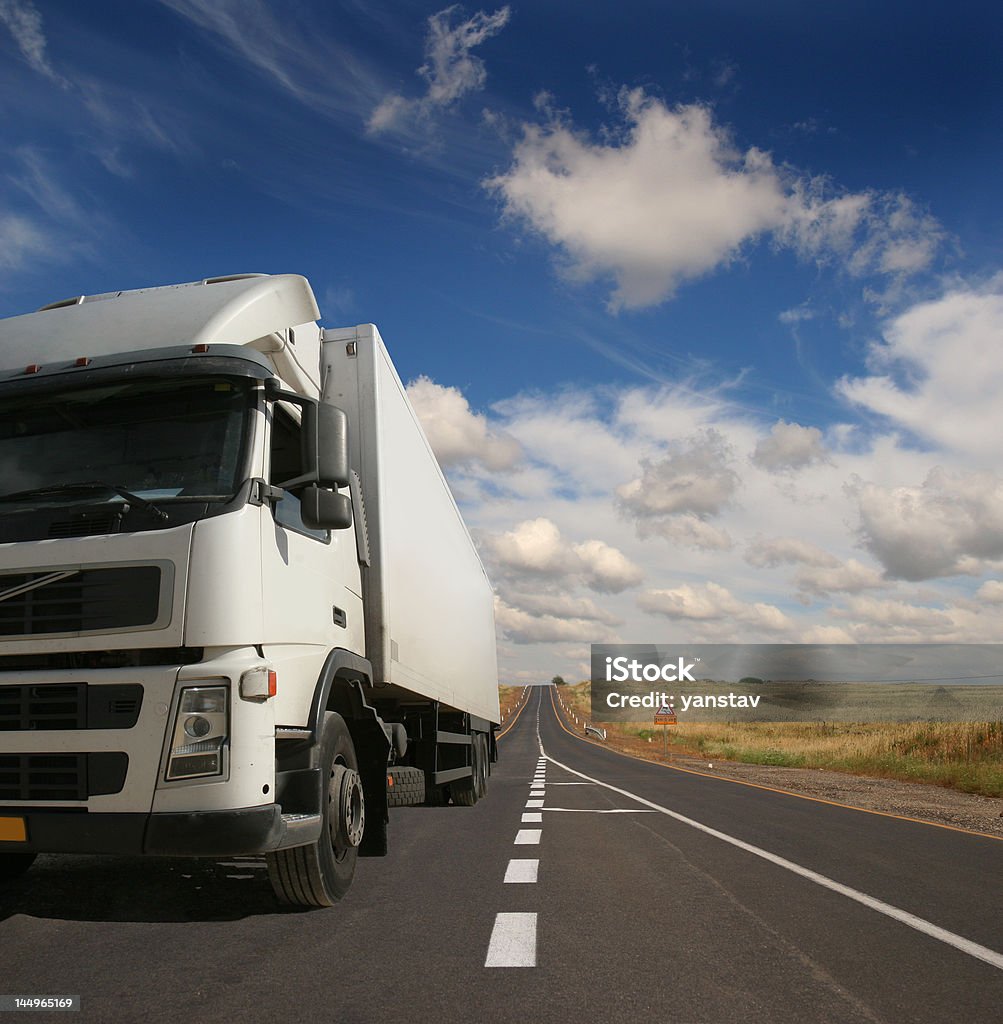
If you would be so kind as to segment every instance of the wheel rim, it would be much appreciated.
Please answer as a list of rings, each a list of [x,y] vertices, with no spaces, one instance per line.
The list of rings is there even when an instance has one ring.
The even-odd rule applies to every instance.
[[[351,849],[359,846],[363,836],[365,821],[365,806],[363,790],[358,772],[338,762],[332,769],[329,787],[329,808],[328,823],[331,842],[336,861],[342,859]]]

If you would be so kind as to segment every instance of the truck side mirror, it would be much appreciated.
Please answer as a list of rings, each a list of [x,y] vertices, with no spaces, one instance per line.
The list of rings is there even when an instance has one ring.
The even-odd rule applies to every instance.
[[[314,486],[308,486],[300,493],[301,515],[304,525],[310,529],[325,530],[338,530],[351,528],[353,521],[351,500],[348,496]]]
[[[349,485],[348,420],[346,413],[338,407],[324,403],[309,402],[303,405],[302,433],[304,466],[309,473],[316,467],[316,482],[322,487],[341,487]]]

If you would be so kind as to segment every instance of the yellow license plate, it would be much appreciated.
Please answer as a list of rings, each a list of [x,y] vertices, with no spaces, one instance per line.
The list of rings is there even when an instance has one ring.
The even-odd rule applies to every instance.
[[[25,819],[21,817],[0,817],[0,841],[13,842],[26,842],[27,838]]]

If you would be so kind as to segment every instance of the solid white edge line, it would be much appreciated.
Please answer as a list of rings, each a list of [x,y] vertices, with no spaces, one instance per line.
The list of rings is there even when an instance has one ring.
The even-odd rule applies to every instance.
[[[707,834],[783,868],[820,886],[842,895],[930,937],[934,938],[998,969],[1003,970],[1003,954],[947,930],[914,915],[770,852],[717,830],[630,792],[586,775],[567,766],[546,755],[551,762],[571,773],[642,804]]]
[[[536,947],[537,913],[497,913],[490,940],[484,967],[536,967]]]

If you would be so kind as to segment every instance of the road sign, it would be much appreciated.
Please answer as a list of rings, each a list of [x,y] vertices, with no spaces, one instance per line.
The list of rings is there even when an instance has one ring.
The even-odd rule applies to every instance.
[[[673,708],[664,704],[656,713],[654,719],[654,724],[659,725],[673,725],[677,724],[677,718]]]

